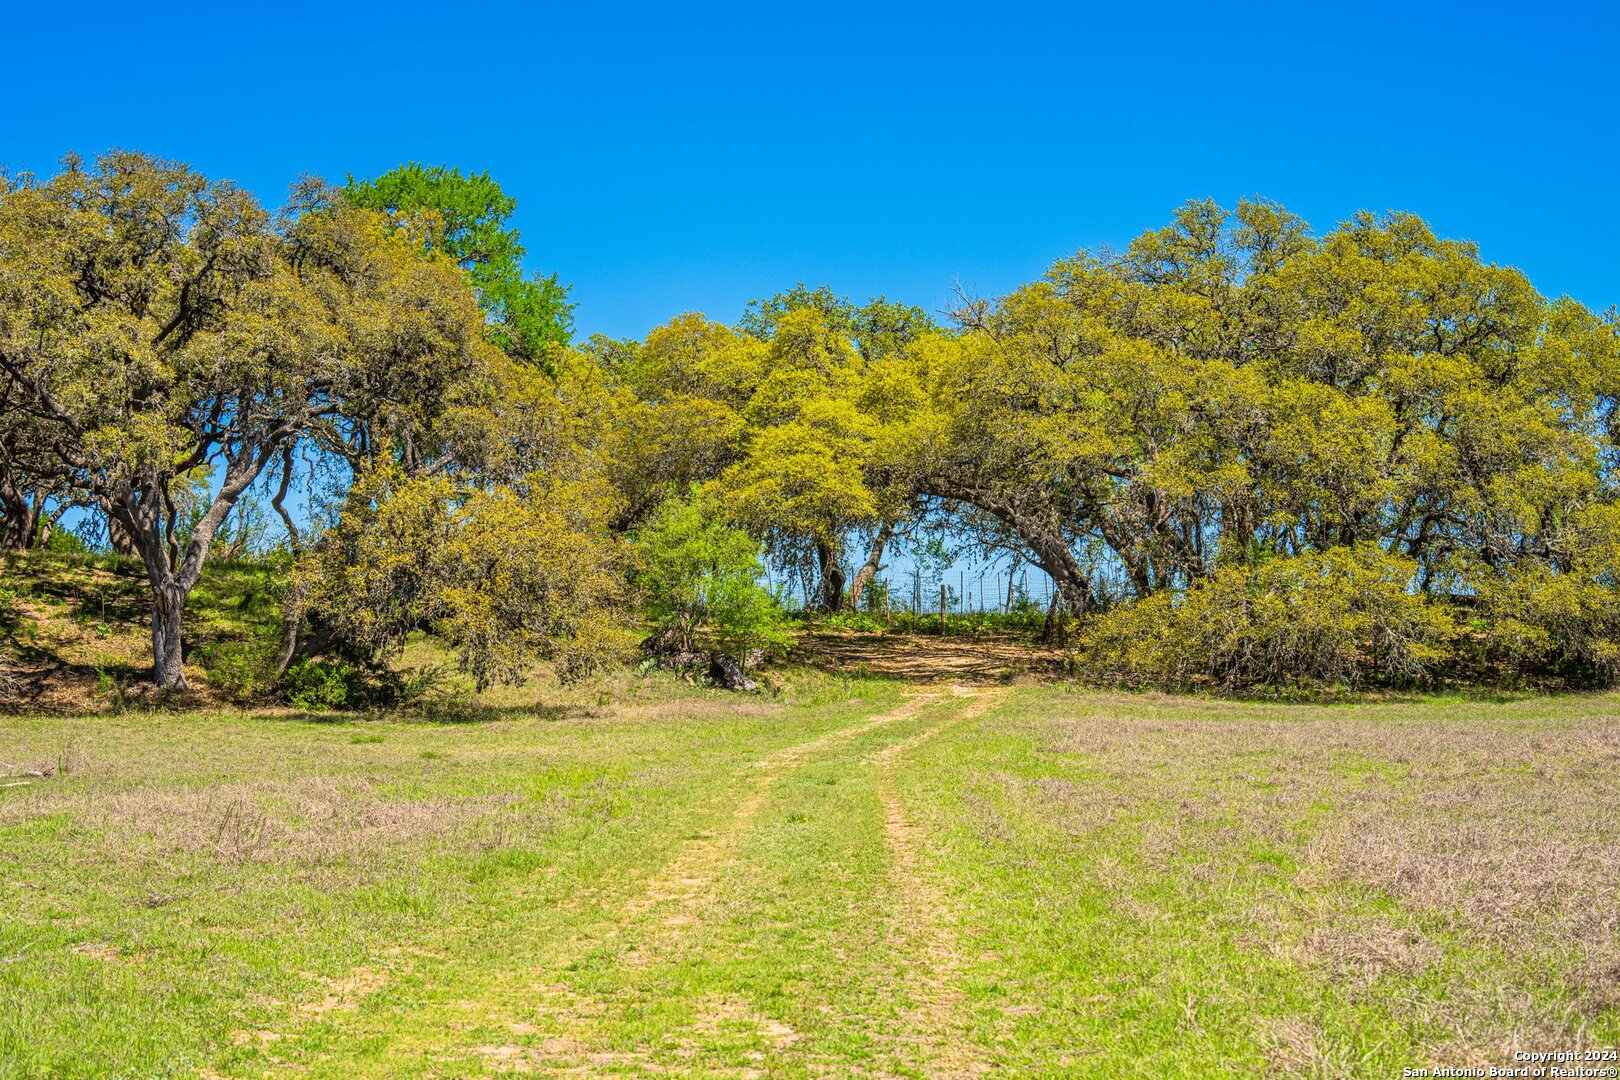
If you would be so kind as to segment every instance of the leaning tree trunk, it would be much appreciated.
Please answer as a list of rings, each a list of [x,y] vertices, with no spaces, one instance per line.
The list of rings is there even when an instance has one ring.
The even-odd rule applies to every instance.
[[[109,545],[115,554],[122,556],[138,555],[137,547],[131,535],[120,519],[113,513],[109,512],[107,516],[108,538]]]
[[[1066,520],[1061,510],[1038,497],[1032,500],[1013,495],[1003,495],[942,479],[921,486],[922,493],[942,498],[962,500],[1002,522],[1022,541],[1032,562],[1051,577],[1071,612],[1077,615],[1089,612],[1092,606],[1089,572],[1075,559],[1066,535]],[[1009,581],[1009,606],[1014,587]]]
[[[1031,513],[1016,505],[987,502],[983,507],[1011,528],[1025,544],[1034,564],[1052,578],[1058,593],[1074,614],[1085,614],[1091,610],[1090,576],[1075,558],[1061,530],[1059,518],[1049,513]]]
[[[864,592],[881,568],[881,561],[887,544],[893,535],[894,526],[886,521],[876,533],[866,562],[857,570],[850,584],[848,603],[851,610],[858,610]]]

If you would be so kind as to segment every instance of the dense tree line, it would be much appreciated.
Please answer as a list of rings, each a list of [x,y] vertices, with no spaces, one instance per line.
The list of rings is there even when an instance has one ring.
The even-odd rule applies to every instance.
[[[802,286],[753,304],[735,326],[684,313],[637,341],[571,340],[571,309],[557,278],[522,279],[511,202],[489,178],[414,166],[338,189],[306,181],[276,215],[236,188],[137,154],[113,154],[46,179],[12,177],[0,200],[0,519],[7,546],[33,544],[65,506],[99,513],[149,572],[157,681],[182,683],[180,610],[217,533],[252,488],[282,515],[290,554],[287,633],[274,667],[331,650],[384,656],[419,626],[439,629],[481,680],[516,677],[537,654],[584,671],[610,653],[630,609],[691,629],[712,604],[740,614],[739,648],[781,641],[748,584],[759,559],[812,581],[812,603],[825,610],[857,607],[894,546],[941,533],[983,550],[1010,551],[1052,575],[1063,607],[1084,620],[1079,663],[1098,678],[1236,688],[1299,679],[1415,681],[1445,670],[1540,672],[1605,684],[1620,674],[1620,506],[1616,494],[1620,336],[1614,316],[1539,295],[1526,278],[1407,215],[1359,215],[1320,236],[1272,203],[1191,204],[1119,253],[1080,253],[995,301],[966,297],[943,318],[880,297],[863,304]],[[317,476],[331,498],[296,521],[284,501],[295,478],[313,492]]]

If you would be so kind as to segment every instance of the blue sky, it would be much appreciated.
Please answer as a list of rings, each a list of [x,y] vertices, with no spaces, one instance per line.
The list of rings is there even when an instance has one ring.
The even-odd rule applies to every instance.
[[[1595,4],[1346,6],[814,5],[330,5],[287,8],[13,4],[0,43],[8,84],[0,115],[0,163],[47,172],[62,153],[128,146],[188,161],[212,176],[234,178],[275,204],[298,173],[373,175],[407,159],[490,170],[515,198],[532,270],[555,270],[575,287],[580,331],[633,336],[685,309],[734,320],[746,301],[805,280],[861,297],[878,292],[938,310],[957,279],[984,296],[1005,292],[1081,246],[1124,243],[1190,198],[1274,197],[1321,228],[1361,208],[1415,210],[1446,235],[1476,239],[1489,259],[1521,266],[1545,293],[1568,293],[1600,309],[1620,300],[1619,17]]]

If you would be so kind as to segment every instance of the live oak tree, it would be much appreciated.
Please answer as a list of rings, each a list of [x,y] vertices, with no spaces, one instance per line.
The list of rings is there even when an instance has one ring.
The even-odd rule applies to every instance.
[[[523,281],[511,202],[487,176],[411,166],[340,191],[305,183],[276,216],[234,187],[142,155],[113,153],[90,165],[70,158],[55,178],[11,177],[0,192],[0,520],[7,545],[34,543],[64,505],[105,508],[113,541],[141,555],[152,587],[155,672],[160,685],[182,685],[181,608],[225,520],[259,482],[300,550],[280,665],[335,643],[386,659],[414,628],[436,629],[481,682],[515,677],[540,654],[576,669],[603,655],[633,537],[664,537],[672,558],[713,543],[806,575],[812,606],[853,604],[894,543],[947,531],[960,546],[1011,553],[1049,573],[1069,610],[1092,615],[1084,640],[1109,678],[1255,687],[1304,671],[1332,681],[1420,679],[1443,663],[1474,663],[1607,683],[1619,679],[1620,325],[1568,299],[1542,297],[1524,275],[1406,215],[1358,215],[1321,234],[1270,202],[1192,203],[1120,252],[1079,252],[1003,298],[961,301],[948,327],[881,297],[862,306],[803,285],[752,305],[735,327],[683,314],[636,342],[594,339],[570,348],[567,298],[555,281]],[[332,484],[336,521],[302,534],[283,501],[299,461],[311,461]],[[741,557],[726,564],[737,582],[754,573]]]
[[[922,312],[878,298],[861,307],[822,289],[798,288],[753,305],[736,330],[695,315],[684,315],[653,331],[641,346],[610,353],[615,376],[644,406],[637,430],[677,434],[667,442],[685,451],[660,455],[662,462],[683,465],[679,475],[646,471],[642,490],[652,493],[710,479],[708,500],[718,513],[762,539],[772,561],[784,569],[807,571],[815,584],[809,603],[823,610],[836,610],[857,597],[880,564],[884,547],[907,512],[904,492],[894,489],[892,462],[874,454],[882,434],[882,415],[868,399],[886,392],[871,374],[877,360],[924,333],[930,324]],[[866,562],[850,583],[844,570],[847,541],[858,530],[870,537]]]
[[[1348,567],[1329,552],[1355,550],[1348,590],[1397,579],[1419,599],[1501,613],[1497,652],[1508,661],[1533,656],[1613,679],[1620,638],[1598,613],[1614,603],[1610,533],[1590,525],[1620,498],[1620,337],[1614,317],[1538,294],[1520,271],[1486,262],[1471,243],[1441,239],[1411,215],[1358,215],[1321,236],[1274,203],[1246,201],[1233,210],[1195,202],[1121,252],[1064,258],[1044,278],[995,301],[963,301],[949,329],[874,307],[864,315],[826,290],[800,287],[752,306],[736,330],[685,315],[638,345],[612,349],[614,367],[642,400],[702,402],[741,426],[726,456],[707,462],[718,507],[767,543],[773,559],[814,565],[817,605],[838,604],[845,545],[872,542],[871,567],[894,532],[937,522],[982,549],[1012,550],[1050,574],[1071,611],[1155,597],[1184,597],[1212,585],[1262,589],[1290,578],[1272,559],[1308,560],[1289,566]],[[1313,608],[1342,593],[1302,590],[1299,602]],[[1533,596],[1558,596],[1538,623]]]
[[[425,467],[445,452],[446,429],[487,390],[488,351],[483,314],[456,263],[371,212],[306,183],[278,217],[229,182],[212,182],[185,166],[134,153],[112,152],[89,164],[70,157],[49,180],[21,179],[0,197],[0,370],[11,383],[7,423],[31,424],[35,445],[82,492],[103,504],[144,561],[151,590],[154,679],[162,687],[183,687],[182,611],[221,524],[253,483],[303,439],[356,459],[386,437],[410,467]],[[207,465],[217,470],[206,507],[182,538],[176,489],[190,473]]]
[[[1244,203],[1233,213],[1193,203],[1166,229],[1148,234],[1115,257],[1083,255],[1057,263],[1047,277],[993,304],[963,306],[961,333],[927,339],[901,362],[921,388],[910,442],[917,486],[938,498],[967,501],[1011,527],[1079,610],[1102,584],[1074,555],[1097,543],[1107,552],[1101,563],[1126,597],[1193,588],[1225,565],[1367,541],[1414,560],[1414,582],[1424,590],[1440,584],[1463,554],[1495,568],[1530,559],[1557,562],[1559,523],[1583,506],[1614,501],[1615,396],[1620,387],[1620,354],[1614,324],[1567,300],[1543,299],[1516,270],[1484,263],[1471,245],[1438,239],[1415,218],[1358,216],[1320,239],[1270,203]]]

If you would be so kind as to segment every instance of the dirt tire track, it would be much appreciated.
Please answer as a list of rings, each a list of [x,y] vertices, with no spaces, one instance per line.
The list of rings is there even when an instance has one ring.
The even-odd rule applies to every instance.
[[[896,707],[854,725],[832,731],[806,742],[784,747],[753,763],[753,772],[743,781],[745,793],[719,828],[690,841],[647,883],[642,894],[624,906],[624,917],[610,924],[605,935],[583,946],[586,953],[625,939],[661,908],[669,909],[640,941],[638,949],[621,957],[619,962],[639,967],[671,954],[713,898],[713,889],[776,784],[788,771],[810,761],[821,752],[882,727],[912,719],[929,706],[962,696],[975,696],[975,691],[955,686],[950,690],[910,690]],[[553,982],[544,987],[537,1006],[563,1022],[564,1031],[549,1042],[563,1053],[534,1053],[515,1046],[482,1048],[498,1064],[510,1065],[512,1054],[522,1055],[523,1063],[553,1074],[568,1074],[578,1070],[559,1066],[558,1059],[577,1058],[585,1049],[568,1035],[569,1019],[584,1016],[591,1006],[564,983]],[[602,1075],[629,1075],[658,1070],[646,1052],[602,1056],[594,1053],[584,1071]],[[893,751],[907,748],[977,711],[971,705],[921,734],[903,741],[866,760],[890,760]],[[762,1019],[762,1031],[783,1048],[797,1039],[797,1034]],[[966,1075],[974,1070],[962,1070],[954,1075]],[[884,802],[886,816],[891,800]]]
[[[645,894],[626,908],[632,918],[660,905],[673,902],[680,909],[663,921],[671,927],[692,921],[694,911],[702,905],[710,888],[759,811],[774,784],[789,770],[821,751],[884,726],[912,718],[926,706],[944,699],[945,694],[935,693],[910,693],[897,707],[853,726],[836,730],[809,741],[784,748],[755,763],[745,797],[738,801],[728,821],[717,831],[689,842],[648,884]]]
[[[642,938],[637,949],[620,956],[619,962],[638,968],[670,954],[712,898],[713,888],[778,780],[791,768],[803,764],[821,751],[884,726],[912,718],[929,705],[946,699],[939,691],[908,692],[896,707],[848,727],[836,729],[809,741],[784,747],[753,763],[752,772],[742,782],[744,793],[721,826],[690,841],[658,872],[648,879],[642,894],[624,905],[622,917],[598,927],[601,932],[575,943],[574,955],[583,955],[631,939],[647,917],[662,907],[671,909]],[[535,989],[539,1010],[562,1022],[562,1030],[550,1042],[565,1060],[583,1053],[583,1044],[576,1045],[568,1033],[574,1019],[587,1015],[593,1007],[564,982],[550,980]],[[513,1054],[549,1073],[563,1074],[574,1070],[558,1067],[555,1056],[543,1051],[538,1055],[515,1046],[494,1047],[508,1066]],[[651,1059],[643,1054],[629,1054],[611,1062],[618,1070],[652,1069]],[[609,1063],[596,1055],[586,1070],[605,1069]],[[766,1032],[778,1041],[796,1038],[791,1032]]]
[[[909,1039],[926,1060],[915,1062],[932,1076],[977,1076],[991,1068],[962,1036],[961,1009],[965,999],[960,984],[959,946],[948,916],[948,906],[937,886],[918,870],[922,860],[914,830],[894,789],[894,776],[905,753],[951,728],[986,714],[1003,697],[1005,692],[957,685],[951,688],[952,696],[969,699],[963,708],[917,734],[875,753],[870,760],[877,766],[876,788],[883,812],[885,841],[890,855],[897,906],[896,932],[910,946],[903,952],[917,960],[901,982],[915,1002],[904,1018]]]

